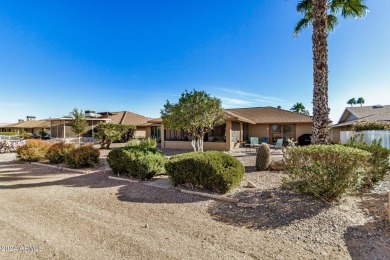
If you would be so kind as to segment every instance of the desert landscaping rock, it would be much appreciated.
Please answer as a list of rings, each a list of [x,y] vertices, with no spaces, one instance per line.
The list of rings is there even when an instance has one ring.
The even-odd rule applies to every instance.
[[[283,172],[257,172],[254,167],[255,153],[240,151],[238,158],[244,165],[247,173],[241,185],[224,196],[239,202],[233,203],[222,202],[193,194],[183,193],[176,189],[162,189],[145,185],[141,182],[135,183],[113,179],[110,171],[82,174],[68,172],[31,164],[12,161],[0,163],[0,233],[1,243],[8,245],[30,244],[44,247],[42,251],[32,252],[0,252],[0,258],[57,259],[151,259],[317,259],[390,259],[390,226],[383,206],[387,198],[386,193],[390,183],[389,177],[371,191],[365,191],[345,198],[335,205],[303,195],[289,188],[282,188],[283,179],[289,177]],[[246,187],[248,180],[256,185],[256,189]],[[95,169],[105,169],[105,162],[103,157],[101,165]],[[273,155],[272,159],[280,160],[280,155]]]

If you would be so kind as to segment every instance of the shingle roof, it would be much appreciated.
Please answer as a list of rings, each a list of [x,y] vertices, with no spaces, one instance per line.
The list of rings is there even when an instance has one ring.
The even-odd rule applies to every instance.
[[[48,127],[50,126],[50,122],[46,120],[30,120],[32,121],[27,121],[19,123],[11,124],[3,127],[8,128],[41,128]]]
[[[360,106],[354,107],[347,107],[343,113],[339,121],[339,125],[341,123],[347,122],[346,121],[349,115],[350,114],[354,115],[357,119],[360,119],[371,116],[376,115],[376,120],[370,120],[373,121],[385,121],[387,120],[382,120],[382,118],[385,119],[388,117],[386,116],[390,114],[390,105],[385,105],[382,107],[370,106],[366,106],[358,107]]]
[[[272,107],[253,107],[251,108],[247,108],[225,109],[225,110],[234,114],[252,121],[259,124],[264,123],[312,123],[312,117],[297,113],[285,110]]]
[[[149,118],[146,117],[138,114],[127,111],[119,111],[121,112],[116,112],[106,113],[108,114],[107,118],[111,119],[111,123],[118,124],[123,124],[139,126],[148,122]]]

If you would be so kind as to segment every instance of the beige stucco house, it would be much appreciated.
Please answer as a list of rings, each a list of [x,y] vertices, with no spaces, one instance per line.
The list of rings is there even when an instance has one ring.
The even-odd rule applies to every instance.
[[[229,151],[240,146],[251,137],[258,137],[258,139],[267,140],[268,143],[273,143],[280,138],[286,140],[293,137],[295,141],[301,134],[310,134],[312,131],[312,117],[289,111],[272,107],[254,107],[248,108],[225,109],[225,123],[216,127],[205,136],[204,145],[204,150],[212,150]],[[161,119],[152,119],[147,122],[152,125],[146,127],[147,136],[152,136],[159,129],[161,144],[161,148],[176,149],[192,149],[190,140],[191,136],[183,130],[179,130],[165,129]]]
[[[3,130],[7,132],[15,132],[19,134],[23,133],[21,132],[26,132],[31,134],[34,136],[41,136],[42,131],[49,133],[50,129],[50,122],[47,120],[36,120],[35,116],[28,116],[27,115],[26,120],[20,119],[19,118],[18,123],[15,123],[1,126]]]
[[[110,123],[117,124],[132,125],[136,126],[136,130],[134,134],[134,138],[146,138],[146,128],[151,126],[148,122],[149,118],[132,112],[126,111],[121,111],[117,112],[99,112],[99,118],[103,118],[110,119]],[[149,130],[150,132],[150,127]]]
[[[340,131],[351,131],[353,124],[360,122],[373,122],[377,121],[384,122],[390,122],[390,105],[374,105],[376,106],[346,107],[340,118],[339,122],[331,127],[331,143],[340,143]]]

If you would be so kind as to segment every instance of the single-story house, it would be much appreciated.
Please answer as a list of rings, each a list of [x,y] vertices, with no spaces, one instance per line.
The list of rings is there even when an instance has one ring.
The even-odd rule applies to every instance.
[[[7,132],[15,132],[19,134],[23,133],[21,132],[26,132],[31,134],[34,136],[41,136],[42,131],[49,133],[50,129],[50,122],[47,120],[38,120],[33,116],[27,116],[27,117],[26,121],[22,119],[19,119],[18,123],[15,123],[2,126],[3,129]]]
[[[111,120],[110,122],[115,124],[132,125],[136,126],[136,130],[134,134],[134,138],[145,138],[146,136],[146,127],[150,125],[148,125],[148,120],[150,120],[150,118],[131,112],[127,111],[122,111],[118,112],[99,112],[99,118],[106,118]]]
[[[266,140],[270,143],[275,143],[277,139],[287,140],[287,138],[292,138],[296,141],[299,136],[303,134],[311,134],[312,130],[312,117],[294,112],[272,107],[254,107],[248,108],[225,109],[225,123],[217,126],[204,137],[204,150],[213,150],[228,151],[240,146],[240,145],[251,137],[257,137],[260,139]],[[180,130],[165,129],[161,119],[153,119],[148,121],[150,129],[146,130],[148,136],[154,137],[152,129],[159,130],[162,148],[179,149],[192,149],[190,141],[191,137],[186,131]]]
[[[382,122],[390,122],[390,105],[373,105],[375,106],[347,107],[342,114],[340,119],[336,125],[331,126],[331,143],[340,143],[340,131],[351,131],[354,124],[358,122],[373,122],[377,121]]]

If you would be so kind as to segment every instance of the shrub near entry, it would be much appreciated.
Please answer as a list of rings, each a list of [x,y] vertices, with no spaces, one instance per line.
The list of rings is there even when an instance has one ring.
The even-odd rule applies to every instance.
[[[51,144],[47,152],[46,157],[49,161],[51,163],[63,163],[67,154],[73,149],[74,149],[74,145],[72,144],[66,144],[62,142],[58,143],[55,143]]]
[[[205,188],[218,192],[225,193],[240,184],[245,172],[244,167],[237,159],[225,153],[213,151],[206,152],[194,152],[173,156],[165,165],[167,173],[171,178],[174,185],[189,183],[195,185],[199,185]]]
[[[366,173],[368,165],[368,160],[370,153],[359,149],[347,147],[340,145],[313,145],[311,146],[304,146],[291,148],[287,150],[286,160],[287,166],[287,170],[291,176],[292,182],[297,184],[299,189],[303,192],[327,199],[338,199],[343,195],[359,186]]]
[[[113,150],[109,153],[107,157],[107,161],[114,174],[121,174],[133,176],[142,179],[142,180],[151,178],[157,174],[165,173],[165,166],[166,159],[158,149],[154,148],[144,148],[136,146],[126,147]]]
[[[65,159],[65,163],[71,167],[76,168],[93,167],[99,164],[99,158],[100,154],[99,149],[95,148],[94,148],[92,144],[88,144],[90,145],[84,145],[71,150],[66,154]]]

